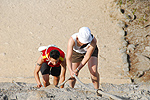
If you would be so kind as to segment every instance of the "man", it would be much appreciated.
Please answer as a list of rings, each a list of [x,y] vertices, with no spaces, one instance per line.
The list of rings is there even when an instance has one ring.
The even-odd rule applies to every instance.
[[[92,35],[90,29],[88,27],[84,27],[80,28],[79,32],[72,35],[68,42],[67,53],[66,59],[67,65],[68,68],[72,77],[72,79],[70,81],[70,85],[73,89],[76,81],[74,77],[74,73],[76,75],[78,75],[79,72],[84,65],[88,62],[88,66],[90,73],[93,84],[95,89],[98,89],[99,87],[99,74],[97,70],[98,66],[98,49],[96,44],[97,42],[96,38]]]
[[[39,75],[39,71],[41,71],[43,80],[43,84],[45,88],[47,86],[50,85],[49,80],[49,78],[50,73],[53,77],[53,83],[56,87],[57,86],[59,82],[59,77],[60,79],[60,83],[61,83],[65,80],[66,66],[65,53],[60,49],[56,46],[54,45],[51,45],[47,46],[43,46],[39,47],[39,49],[38,50],[43,54],[38,58],[37,63],[35,67],[34,73],[35,79],[37,83],[37,87],[42,87],[42,85],[40,81]],[[59,88],[63,88],[65,86],[63,85]]]

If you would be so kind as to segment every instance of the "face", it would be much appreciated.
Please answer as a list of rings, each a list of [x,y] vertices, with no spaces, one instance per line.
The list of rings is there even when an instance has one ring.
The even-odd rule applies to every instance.
[[[81,49],[87,46],[89,43],[86,43],[84,44],[79,41],[77,37],[77,41],[80,46],[81,46],[80,49]]]
[[[59,58],[56,60],[52,58],[49,58],[52,64],[55,65],[59,62]]]

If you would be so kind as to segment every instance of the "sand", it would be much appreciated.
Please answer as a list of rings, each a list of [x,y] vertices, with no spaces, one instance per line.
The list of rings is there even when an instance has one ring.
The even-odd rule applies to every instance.
[[[100,83],[112,83],[117,84],[130,83],[130,79],[124,75],[124,72],[122,68],[123,65],[120,52],[119,54],[119,49],[121,46],[120,40],[121,36],[117,34],[120,30],[117,25],[117,21],[110,18],[110,13],[114,12],[119,13],[117,9],[113,7],[114,5],[113,0],[69,0],[71,1],[65,0],[14,0],[0,0],[0,61],[0,82],[12,82],[13,79],[17,82],[36,83],[34,77],[33,73],[35,66],[37,60],[40,55],[40,52],[38,52],[38,46],[45,46],[50,44],[54,44],[60,47],[66,54],[67,48],[67,44],[68,40],[72,34],[78,32],[79,28],[85,26],[90,28],[92,33],[97,39],[98,43],[97,43],[99,50],[98,66],[98,70],[100,74]],[[91,83],[90,76],[87,65],[81,70],[79,77],[85,83]],[[69,73],[67,69],[66,77],[69,77]],[[52,78],[49,80],[52,81]]]

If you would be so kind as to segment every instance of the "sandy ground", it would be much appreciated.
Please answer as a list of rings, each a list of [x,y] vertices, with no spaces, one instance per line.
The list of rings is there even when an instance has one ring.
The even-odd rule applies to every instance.
[[[78,31],[80,27],[86,26],[90,28],[93,35],[97,38],[98,42],[97,44],[99,49],[99,64],[98,69],[100,76],[101,83],[114,83],[119,84],[126,83],[130,83],[130,79],[126,78],[122,69],[123,64],[122,63],[121,55],[119,52],[119,48],[121,44],[120,41],[121,36],[117,34],[120,29],[116,25],[118,21],[113,21],[110,17],[110,12],[117,11],[112,4],[113,0],[53,0],[0,0],[0,82],[10,82],[13,80],[22,82],[35,83],[33,72],[37,60],[41,53],[37,51],[38,47],[51,44],[55,44],[56,45],[66,52],[67,48],[67,42],[71,35]],[[85,83],[91,83],[88,68],[85,66],[81,71],[79,77]],[[67,71],[66,77],[69,77],[69,72]]]

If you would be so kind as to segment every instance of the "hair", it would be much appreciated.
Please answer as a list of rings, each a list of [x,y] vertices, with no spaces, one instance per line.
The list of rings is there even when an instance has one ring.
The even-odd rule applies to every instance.
[[[59,58],[60,54],[61,53],[57,50],[52,50],[50,53],[50,57],[51,57],[56,60]]]

